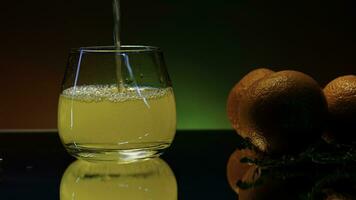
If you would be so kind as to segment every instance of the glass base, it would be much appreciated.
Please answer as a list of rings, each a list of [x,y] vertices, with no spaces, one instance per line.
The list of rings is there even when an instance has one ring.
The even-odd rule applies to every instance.
[[[65,145],[67,151],[76,158],[94,162],[97,161],[107,161],[121,163],[127,163],[134,162],[139,160],[152,158],[160,156],[164,152],[162,151],[171,145],[168,143],[151,143],[143,145],[142,143],[137,145],[140,148],[117,149],[113,148],[112,149],[113,145],[109,144],[80,144],[70,143]],[[131,146],[135,146],[134,144]]]

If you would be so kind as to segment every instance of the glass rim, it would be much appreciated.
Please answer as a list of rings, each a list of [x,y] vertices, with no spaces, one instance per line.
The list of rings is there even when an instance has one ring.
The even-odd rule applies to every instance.
[[[93,46],[85,47],[73,48],[71,49],[71,53],[138,53],[157,52],[161,52],[161,50],[160,48],[155,46],[137,45],[122,45],[119,50],[116,46]]]

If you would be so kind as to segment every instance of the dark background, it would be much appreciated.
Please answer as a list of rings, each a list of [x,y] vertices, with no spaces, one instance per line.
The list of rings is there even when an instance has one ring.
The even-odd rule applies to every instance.
[[[354,73],[356,68],[355,51],[355,4],[352,0],[324,1],[293,1],[223,0],[217,1],[195,0],[121,0],[123,16],[122,33],[123,44],[143,44],[160,46],[164,51],[176,94],[178,113],[178,129],[229,129],[230,127],[225,115],[225,103],[230,88],[247,72],[257,67],[269,67],[276,70],[287,69],[296,69],[311,75],[323,85],[339,75]],[[0,83],[1,87],[0,106],[0,129],[41,129],[56,128],[57,99],[60,91],[60,84],[66,64],[67,54],[70,48],[74,47],[112,44],[112,9],[110,0],[96,1],[73,0],[51,1],[38,0],[26,1],[1,1],[0,10]]]

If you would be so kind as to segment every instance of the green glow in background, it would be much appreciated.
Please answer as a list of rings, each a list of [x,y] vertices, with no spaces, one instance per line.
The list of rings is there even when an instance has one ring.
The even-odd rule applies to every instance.
[[[206,2],[202,7],[202,1],[155,1],[155,3],[146,3],[142,6],[145,10],[138,9],[128,10],[126,14],[124,9],[123,17],[123,30],[122,34],[124,43],[135,44],[135,43],[153,45],[159,46],[163,49],[170,75],[172,79],[176,98],[177,108],[177,129],[231,129],[227,120],[225,106],[228,93],[233,84],[240,79],[244,71],[239,64],[239,56],[238,37],[234,36],[235,31],[231,19],[234,9],[229,9],[229,5],[235,7],[238,3],[231,1],[221,4],[217,4],[213,2]],[[129,2],[122,1],[122,7],[132,8],[132,4],[125,4]],[[146,14],[147,10],[152,10],[153,14]],[[229,10],[229,13],[223,13]]]
[[[229,129],[230,127],[226,117],[225,106],[228,93],[234,82],[239,80],[243,71],[239,65],[239,57],[238,38],[233,35],[234,32],[230,22],[220,15],[228,8],[229,4],[217,6],[214,4],[208,4],[202,9],[200,3],[185,5],[180,2],[180,4],[171,5],[175,13],[171,13],[170,17],[159,23],[155,26],[154,30],[146,29],[136,38],[148,38],[140,42],[150,41],[154,44],[162,47],[165,52],[166,60],[174,86],[177,103],[178,129]]]

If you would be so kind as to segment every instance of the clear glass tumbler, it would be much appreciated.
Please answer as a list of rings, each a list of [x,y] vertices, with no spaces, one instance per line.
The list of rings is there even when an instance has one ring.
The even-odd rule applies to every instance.
[[[159,48],[147,46],[130,46],[112,47],[91,47],[76,49],[71,51],[62,86],[62,91],[59,98],[58,117],[58,126],[60,138],[68,152],[78,158],[95,161],[109,161],[128,162],[160,155],[165,148],[169,147],[174,137],[176,128],[176,112],[175,101],[171,81],[167,72],[162,52]]]

